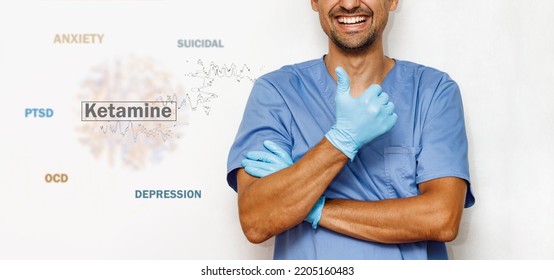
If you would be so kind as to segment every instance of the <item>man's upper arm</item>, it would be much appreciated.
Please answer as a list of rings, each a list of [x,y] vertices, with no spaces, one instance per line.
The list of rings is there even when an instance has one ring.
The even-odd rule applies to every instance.
[[[459,209],[459,210],[463,209],[467,188],[467,183],[465,180],[455,177],[444,177],[440,178],[434,179],[419,184],[420,195],[426,195],[435,196],[446,207],[451,207],[454,209]]]
[[[441,229],[438,233],[438,240],[450,241],[455,239],[458,233],[459,227],[466,198],[467,186],[467,182],[462,179],[454,177],[445,177],[435,179],[419,184],[420,194],[422,196],[426,196],[426,202],[433,212],[439,216],[437,220],[441,225]]]
[[[263,144],[264,140],[272,140],[280,146],[290,150],[291,142],[289,133],[291,120],[292,116],[279,92],[271,84],[262,77],[257,80],[253,87],[244,111],[244,115],[236,136],[229,153],[227,165],[227,179],[228,183],[233,189],[237,190],[239,171],[241,167],[241,161],[246,158],[246,152],[258,150],[261,151],[265,150]]]
[[[449,78],[445,76],[437,88],[432,97],[425,114],[421,140],[421,151],[418,156],[418,162],[416,183],[419,185],[421,193],[427,182],[434,181],[434,179],[448,177],[456,177],[463,182],[455,185],[462,185],[466,188],[465,206],[469,207],[474,204],[474,198],[471,192],[470,185],[469,165],[468,156],[468,145],[465,126],[463,107],[460,91],[458,85]]]

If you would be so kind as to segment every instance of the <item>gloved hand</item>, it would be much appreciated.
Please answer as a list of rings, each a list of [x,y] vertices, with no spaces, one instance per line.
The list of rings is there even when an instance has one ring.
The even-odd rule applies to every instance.
[[[287,152],[272,141],[266,140],[263,144],[267,151],[251,151],[246,154],[247,158],[242,161],[241,163],[247,173],[253,176],[261,178],[288,167],[293,164],[292,158]]]
[[[247,173],[253,176],[261,178],[288,167],[293,164],[292,158],[287,152],[272,141],[266,140],[263,144],[268,151],[251,151],[247,153],[247,158],[242,161],[241,163]],[[321,216],[326,197],[322,196],[316,203],[304,221],[305,221],[311,224],[313,229],[316,229]]]
[[[353,160],[357,152],[362,146],[390,130],[396,122],[398,116],[394,112],[394,104],[389,101],[389,96],[383,92],[379,85],[374,84],[367,88],[361,96],[355,98],[350,95],[350,84],[348,75],[343,68],[339,67],[335,69],[338,79],[337,93],[335,98],[336,104],[336,121],[332,128],[326,133],[325,137],[338,149]]]

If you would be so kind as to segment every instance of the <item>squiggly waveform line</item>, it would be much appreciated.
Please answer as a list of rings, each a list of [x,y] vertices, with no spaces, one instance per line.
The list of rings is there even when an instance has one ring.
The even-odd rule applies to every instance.
[[[188,122],[177,122],[171,125],[164,125],[160,124],[157,128],[145,128],[140,122],[136,125],[131,121],[115,121],[114,124],[101,125],[100,130],[106,135],[109,131],[113,134],[119,134],[124,138],[130,131],[134,142],[136,142],[139,135],[143,134],[148,137],[160,136],[163,142],[172,137],[173,133],[172,128],[183,125],[188,125]],[[126,125],[121,123],[125,122]]]
[[[211,107],[205,104],[218,97],[219,96],[215,93],[207,91],[208,88],[212,87],[216,78],[234,78],[238,83],[245,79],[251,82],[255,82],[255,78],[245,74],[252,72],[249,66],[244,63],[240,69],[233,62],[229,67],[225,64],[218,66],[212,61],[209,66],[205,67],[203,60],[199,59],[196,63],[203,68],[194,72],[188,73],[187,76],[202,79],[202,86],[191,88],[191,92],[198,93],[196,100],[196,104],[192,103],[192,99],[188,93],[185,96],[179,103],[176,96],[168,98],[168,101],[176,101],[179,109],[186,105],[188,103],[191,110],[196,111],[198,107],[202,105],[205,114],[209,115]]]
[[[165,99],[161,97],[156,98],[156,101],[162,101],[164,106],[171,102],[177,102],[177,109],[182,110],[188,104],[188,108],[195,112],[201,105],[204,110],[205,115],[209,115],[211,110],[211,106],[205,105],[219,96],[215,93],[206,90],[213,86],[214,81],[218,78],[234,78],[238,83],[245,79],[253,83],[257,79],[245,74],[251,72],[250,67],[244,63],[240,69],[233,62],[229,68],[226,64],[219,66],[213,62],[206,68],[203,61],[200,58],[196,63],[203,68],[186,74],[186,76],[203,79],[201,86],[192,88],[191,92],[197,93],[195,103],[190,93],[185,93],[185,96],[179,100],[178,94],[166,95]],[[160,124],[158,128],[151,129],[143,126],[139,122],[136,128],[132,121],[125,121],[127,125],[123,125],[121,121],[116,121],[114,125],[109,124],[100,126],[101,131],[106,135],[109,131],[113,134],[119,134],[124,138],[130,130],[135,143],[139,135],[143,134],[149,137],[154,137],[159,135],[164,142],[171,137],[173,133],[170,128],[183,125],[188,125],[188,122],[178,122],[169,126]]]

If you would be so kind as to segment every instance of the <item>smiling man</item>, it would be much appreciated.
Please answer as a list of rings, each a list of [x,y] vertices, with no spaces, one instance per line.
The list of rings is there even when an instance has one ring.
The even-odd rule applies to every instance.
[[[444,242],[452,241],[457,234],[464,205],[469,208],[474,202],[470,187],[467,153],[467,143],[460,92],[456,83],[446,74],[435,69],[405,61],[391,59],[384,55],[382,36],[390,13],[396,9],[398,0],[311,0],[312,9],[319,13],[321,26],[329,38],[329,51],[322,58],[284,67],[258,79],[251,92],[238,133],[229,154],[227,181],[238,193],[239,217],[245,236],[255,244],[276,236],[274,259],[448,259]]]

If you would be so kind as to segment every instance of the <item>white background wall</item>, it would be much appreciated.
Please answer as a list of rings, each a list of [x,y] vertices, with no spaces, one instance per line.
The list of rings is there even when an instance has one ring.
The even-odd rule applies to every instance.
[[[190,125],[181,130],[186,136],[176,142],[176,149],[159,163],[152,163],[140,172],[96,159],[77,140],[74,127],[80,125],[73,114],[79,107],[75,93],[91,67],[112,58],[134,54],[151,57],[183,83],[179,75],[188,70],[182,63],[185,59],[248,64],[259,75],[284,65],[319,57],[326,52],[327,42],[308,0],[254,1],[219,1],[23,1],[1,2],[0,14],[0,92],[9,106],[1,111],[2,132],[0,198],[0,258],[266,259],[272,257],[272,240],[260,245],[250,245],[241,234],[236,211],[236,194],[225,184],[226,154],[240,121],[250,85],[221,80],[210,117],[190,111]],[[554,85],[553,16],[554,2],[546,0],[517,1],[513,0],[400,0],[400,6],[390,20],[386,35],[386,53],[391,57],[429,65],[449,73],[460,85],[464,102],[470,149],[471,176],[476,205],[464,212],[460,234],[448,247],[452,258],[459,259],[554,259],[554,193],[551,173],[554,168],[553,127]],[[205,192],[202,200],[193,202],[159,201],[137,201],[131,196],[134,189],[148,186],[173,187],[197,186]],[[106,34],[106,43],[100,48],[57,47],[52,45],[53,34],[64,32],[100,32]],[[182,50],[174,47],[179,38],[219,38],[224,41],[225,49]],[[21,119],[23,107],[48,106],[56,109],[56,119],[38,122]],[[62,170],[70,174],[71,184],[57,189],[40,181],[48,170]]]
[[[430,65],[446,71],[460,84],[464,101],[470,148],[470,160],[473,188],[477,201],[475,206],[465,211],[460,236],[449,246],[452,257],[459,259],[552,259],[554,255],[554,184],[551,179],[554,166],[554,113],[552,109],[554,104],[554,71],[551,64],[554,60],[554,34],[549,30],[554,23],[552,16],[554,5],[553,1],[402,1],[399,9],[394,16],[389,33],[388,52],[391,56],[411,60]]]

